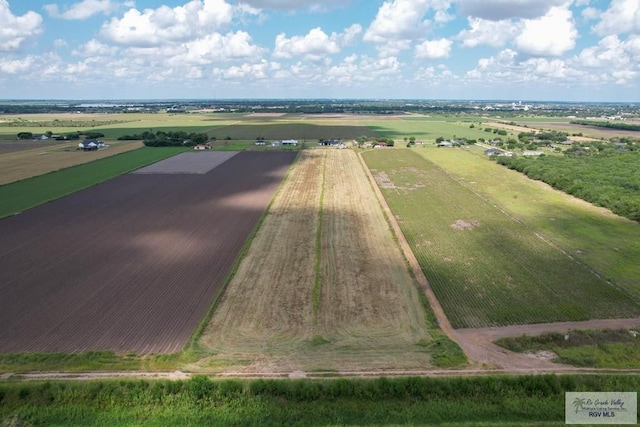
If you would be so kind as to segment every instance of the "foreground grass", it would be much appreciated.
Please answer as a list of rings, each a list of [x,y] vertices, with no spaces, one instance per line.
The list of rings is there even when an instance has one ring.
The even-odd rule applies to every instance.
[[[371,169],[434,291],[454,327],[479,327],[599,318],[630,317],[640,315],[640,306],[625,294],[541,238],[529,228],[455,180],[436,165],[409,149],[374,150],[364,153],[364,158]]]
[[[137,380],[70,382],[0,382],[0,425],[46,425],[50,426],[193,425],[257,426],[276,425],[468,425],[495,424],[508,425],[564,425],[565,391],[640,391],[640,378],[635,376],[537,376],[533,377],[430,378],[296,380],[212,381],[202,376],[186,381],[147,381]]]
[[[530,352],[551,351],[558,356],[553,360],[560,363],[583,367],[610,368],[640,368],[640,339],[635,331],[621,329],[615,330],[608,329],[604,330],[574,330],[567,333],[550,333],[537,336],[529,336],[525,335],[518,337],[501,338],[495,342],[501,346],[515,352]]]
[[[41,204],[67,195],[163,159],[174,155],[186,149],[177,147],[145,148],[147,147],[99,160],[9,184],[0,187],[0,199],[2,203],[0,207],[0,218],[21,212]]]

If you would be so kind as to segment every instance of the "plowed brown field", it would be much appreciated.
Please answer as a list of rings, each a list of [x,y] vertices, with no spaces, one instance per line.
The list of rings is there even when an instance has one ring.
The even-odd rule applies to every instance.
[[[261,215],[294,158],[296,153],[242,152],[205,174],[183,174],[125,175],[64,198],[0,221],[0,352],[78,352],[92,350],[113,350],[119,352],[160,353],[177,351],[185,344],[204,315],[243,243]]]

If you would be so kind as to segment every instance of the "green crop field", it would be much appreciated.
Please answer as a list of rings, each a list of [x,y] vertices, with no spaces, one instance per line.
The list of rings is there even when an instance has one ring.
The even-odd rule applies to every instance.
[[[420,150],[393,149],[389,150],[372,150],[363,154],[386,198],[434,291],[455,328],[583,320],[597,318],[630,317],[640,315],[640,304],[553,245],[541,238],[524,223],[518,221],[494,204],[458,182],[434,163],[417,154]]]
[[[0,186],[0,199],[2,203],[0,207],[0,218],[11,215],[91,186],[117,176],[169,157],[185,150],[184,148],[176,147],[144,148],[102,159],[5,185]]]
[[[242,140],[254,139],[261,137],[267,140],[296,139],[302,141],[307,140],[330,139],[353,139],[362,135],[366,135],[370,136],[375,133],[366,127],[358,124],[351,124],[347,122],[339,124],[317,122],[287,121],[274,121],[265,122],[250,122],[244,121],[238,124],[233,124],[212,129],[207,132],[210,138],[216,137],[218,140],[228,138]]]
[[[463,149],[425,149],[416,151],[456,177],[459,182],[496,204],[533,230],[556,244],[575,259],[589,266],[639,300],[640,294],[640,224],[613,214],[605,209],[594,206],[528,178],[521,174],[501,166],[484,156],[479,147],[470,147]]]
[[[463,119],[452,120],[452,118],[438,118],[441,120],[436,120],[428,117],[422,118],[410,117],[408,118],[397,118],[394,120],[378,120],[374,122],[368,122],[369,128],[378,135],[385,137],[395,138],[398,143],[404,138],[413,136],[417,139],[427,142],[434,142],[436,138],[441,137],[446,139],[459,138],[467,138],[471,139],[488,138],[495,135],[483,131],[477,120],[473,121],[465,121],[473,119]],[[469,127],[473,124],[473,128]]]

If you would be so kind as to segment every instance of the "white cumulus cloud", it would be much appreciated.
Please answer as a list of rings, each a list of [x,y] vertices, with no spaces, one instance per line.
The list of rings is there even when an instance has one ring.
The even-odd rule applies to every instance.
[[[601,21],[592,28],[598,34],[603,35],[629,33],[640,34],[640,1],[636,0],[612,0],[608,8],[600,15]]]
[[[70,20],[83,20],[97,14],[110,14],[118,10],[123,7],[133,7],[134,3],[133,1],[118,2],[111,0],[83,0],[70,6],[65,7],[63,12],[61,12],[59,6],[56,4],[48,4],[43,7],[52,17]]]
[[[535,19],[546,14],[551,7],[565,4],[567,0],[457,0],[459,11],[462,15],[468,15],[488,20],[497,21],[513,18]]]
[[[32,11],[30,11],[21,16],[16,16],[10,11],[8,0],[0,0],[0,52],[17,51],[27,42],[42,33],[42,16]]]
[[[468,17],[467,20],[469,25],[469,29],[461,31],[455,38],[461,40],[463,47],[475,47],[481,45],[486,45],[494,47],[501,47],[511,40],[517,35],[519,30],[518,25],[508,20],[496,21],[473,17]]]
[[[416,46],[415,51],[415,57],[418,59],[434,59],[447,58],[450,56],[452,44],[453,42],[445,38],[443,38],[436,40],[428,40]]]
[[[288,39],[286,34],[282,33],[277,36],[275,42],[275,48],[273,54],[275,58],[290,58],[294,56],[303,56],[308,59],[313,60],[318,60],[322,59],[327,55],[339,53],[342,45],[350,43],[363,30],[357,23],[348,28],[341,34],[333,33],[329,36],[319,27],[311,30],[305,36],[294,36]]]
[[[369,26],[364,35],[364,40],[378,44],[379,49],[389,55],[408,49],[415,38],[423,34],[433,25],[433,21],[425,18],[429,10],[434,12],[434,21],[445,22],[451,18],[446,12],[450,7],[451,2],[447,0],[390,0],[384,2],[378,11],[374,20]]]
[[[28,56],[21,59],[0,59],[0,72],[8,74],[13,74],[20,73],[26,71],[32,67],[35,62],[34,56]]]
[[[229,25],[232,21],[234,14],[234,7],[224,0],[193,0],[183,5],[172,8],[166,6],[162,6],[156,9],[146,9],[142,11],[133,8],[126,12],[122,18],[113,18],[102,26],[101,34],[104,38],[117,44],[135,46],[157,46],[166,43],[175,43],[195,38],[200,35],[216,31]]]
[[[523,21],[523,30],[515,40],[515,44],[520,52],[530,55],[537,56],[559,56],[574,48],[578,34],[573,18],[572,12],[566,7],[552,7],[545,16],[535,19],[528,19]]]
[[[240,0],[240,4],[245,4],[255,8],[264,9],[287,10],[295,10],[308,8],[312,11],[323,11],[340,6],[344,6],[349,0]]]

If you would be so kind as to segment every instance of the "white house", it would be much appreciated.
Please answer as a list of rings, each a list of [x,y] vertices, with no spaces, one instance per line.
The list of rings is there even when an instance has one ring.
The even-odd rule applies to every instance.
[[[105,147],[105,145],[103,141],[90,139],[91,140],[85,140],[79,143],[78,146],[81,149],[85,151],[94,151]]]
[[[282,140],[282,145],[285,146],[297,146],[298,142],[298,140],[294,140],[293,139],[289,140]]]

